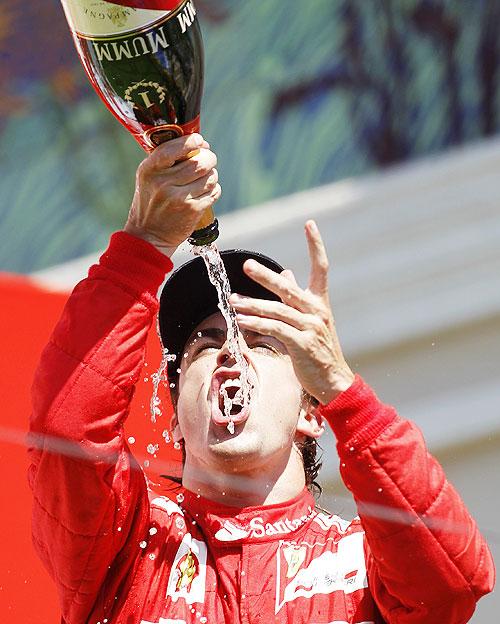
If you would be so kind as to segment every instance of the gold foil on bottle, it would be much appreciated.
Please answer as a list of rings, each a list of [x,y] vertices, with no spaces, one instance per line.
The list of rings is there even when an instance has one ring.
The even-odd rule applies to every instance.
[[[92,37],[114,36],[128,33],[149,26],[167,15],[171,12],[146,9],[136,9],[100,0],[61,0],[68,21],[74,31],[83,36]]]

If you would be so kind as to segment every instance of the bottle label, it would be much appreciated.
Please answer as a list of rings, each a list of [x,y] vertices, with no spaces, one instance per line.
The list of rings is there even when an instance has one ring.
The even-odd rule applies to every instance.
[[[121,4],[99,0],[61,0],[72,31],[76,47],[90,81],[109,109],[134,135],[144,148],[149,150],[166,140],[182,134],[199,130],[199,118],[203,85],[203,43],[193,0],[154,0],[157,6],[163,6],[164,10],[132,8],[132,0],[118,0]],[[140,6],[152,6],[153,0],[136,0]]]
[[[92,38],[97,37],[116,37],[148,27],[163,19],[171,13],[167,10],[136,9],[102,0],[61,0],[68,22],[73,30],[80,36]]]

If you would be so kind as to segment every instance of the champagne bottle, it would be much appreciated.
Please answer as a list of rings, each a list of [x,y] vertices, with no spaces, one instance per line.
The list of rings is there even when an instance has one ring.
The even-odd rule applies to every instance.
[[[182,135],[199,131],[204,72],[204,55],[202,38],[193,0],[61,0],[81,62],[93,86],[107,107],[148,153],[162,143]],[[208,209],[189,240],[194,245],[210,244],[218,237],[218,224],[213,211]]]

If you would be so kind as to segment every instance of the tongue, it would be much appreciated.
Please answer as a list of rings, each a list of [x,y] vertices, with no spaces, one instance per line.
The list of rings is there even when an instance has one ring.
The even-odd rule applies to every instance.
[[[231,408],[230,414],[232,417],[237,416],[242,410],[243,408],[244,407],[238,404],[233,404]]]
[[[219,407],[223,413],[227,413],[226,405],[231,404],[231,412],[235,406],[240,406],[241,400],[239,396],[238,397],[239,388],[232,386],[227,388],[221,387],[219,395]]]

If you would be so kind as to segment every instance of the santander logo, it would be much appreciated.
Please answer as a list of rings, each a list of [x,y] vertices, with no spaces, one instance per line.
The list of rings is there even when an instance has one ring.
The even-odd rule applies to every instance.
[[[315,509],[308,508],[308,514],[292,519],[287,518],[278,520],[274,522],[267,522],[260,516],[253,517],[245,527],[236,524],[229,520],[225,520],[221,527],[215,534],[216,539],[223,542],[229,542],[241,540],[249,538],[256,539],[260,539],[271,536],[287,535],[295,531],[316,515]]]

